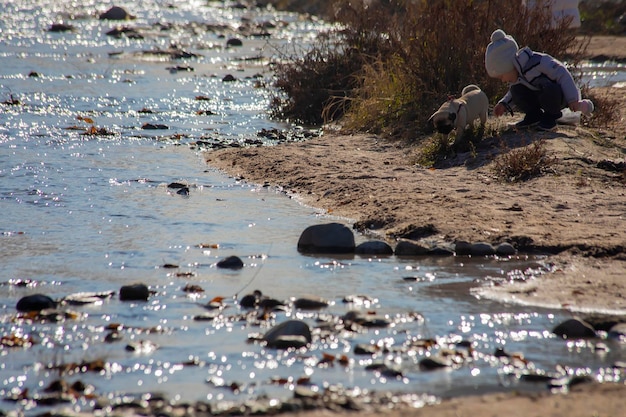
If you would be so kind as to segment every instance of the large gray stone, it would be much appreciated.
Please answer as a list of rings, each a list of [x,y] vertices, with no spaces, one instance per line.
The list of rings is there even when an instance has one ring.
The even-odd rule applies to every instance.
[[[594,328],[588,323],[579,318],[570,318],[559,324],[553,329],[553,333],[563,338],[568,339],[572,339],[593,338],[597,336]]]
[[[43,294],[33,294],[21,298],[16,305],[16,309],[21,312],[39,311],[47,309],[52,309],[56,308],[57,303],[52,299],[48,296]]]
[[[414,241],[404,239],[400,239],[397,243],[395,249],[395,256],[420,256],[427,255],[430,249]]]
[[[311,332],[309,327],[305,322],[298,320],[289,320],[275,326],[263,335],[263,340],[266,342],[268,347],[275,348],[280,348],[293,347],[297,348],[302,347],[303,341],[305,345],[310,343],[312,340]],[[290,342],[294,342],[292,346],[288,346]]]
[[[124,8],[117,6],[113,6],[105,12],[101,13],[99,17],[100,20],[129,20],[134,19],[134,16],[130,15]]]
[[[374,241],[370,241],[364,242],[358,245],[355,249],[355,254],[366,255],[392,255],[394,252],[392,247],[387,243],[383,241],[376,240]]]
[[[146,285],[141,283],[126,285],[120,288],[119,296],[120,300],[125,301],[147,301],[149,297],[150,293],[149,289]]]
[[[326,224],[308,226],[302,233],[297,244],[298,251],[304,253],[315,253],[338,254],[354,253],[355,249],[355,244],[354,235],[351,229],[342,224],[336,223],[330,223]]]

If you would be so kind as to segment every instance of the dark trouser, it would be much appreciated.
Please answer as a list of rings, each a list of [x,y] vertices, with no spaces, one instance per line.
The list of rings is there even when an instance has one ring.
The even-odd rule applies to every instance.
[[[560,86],[556,83],[546,79],[541,85],[540,90],[534,91],[522,84],[513,84],[510,89],[512,96],[512,100],[515,105],[521,112],[525,113],[528,119],[538,120],[545,119],[556,120],[562,116],[561,110],[568,105],[564,101],[563,94]]]

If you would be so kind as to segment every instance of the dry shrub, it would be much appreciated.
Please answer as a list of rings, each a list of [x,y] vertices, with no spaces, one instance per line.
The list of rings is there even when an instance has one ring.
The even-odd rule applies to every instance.
[[[318,46],[309,51],[302,57],[297,57],[297,53],[273,65],[277,76],[274,84],[278,89],[279,93],[274,96],[270,105],[270,111],[274,117],[308,125],[320,125],[326,121],[323,117],[323,111],[332,98],[349,98],[356,87],[356,80],[355,75],[362,69],[361,54],[354,49],[346,50],[344,46],[333,41],[326,35],[320,35]],[[336,108],[335,118],[340,118],[344,115],[341,109]]]
[[[583,96],[592,100],[595,108],[594,112],[589,116],[582,116],[582,123],[590,127],[601,128],[609,128],[620,122],[620,109],[622,104],[619,99],[608,94],[597,94],[592,90],[585,87],[583,90]]]
[[[549,172],[556,163],[557,158],[549,153],[546,147],[545,139],[541,139],[527,146],[509,151],[507,152],[506,145],[503,145],[503,151],[501,155],[494,160],[493,167],[494,174],[500,179],[507,182],[522,182]]]

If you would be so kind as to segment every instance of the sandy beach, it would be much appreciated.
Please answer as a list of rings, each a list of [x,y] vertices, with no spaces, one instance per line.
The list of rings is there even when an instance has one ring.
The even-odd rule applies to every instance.
[[[459,154],[442,168],[424,168],[415,164],[418,145],[397,142],[366,134],[348,134],[327,129],[323,136],[300,143],[286,143],[274,147],[232,148],[207,152],[206,159],[209,165],[248,182],[269,184],[282,189],[305,204],[353,220],[356,227],[390,243],[427,225],[437,232],[428,238],[448,242],[460,241],[497,243],[510,242],[522,249],[551,253],[546,259],[551,272],[530,281],[481,289],[479,294],[504,301],[562,308],[577,312],[597,311],[626,315],[626,172],[606,169],[607,163],[623,163],[626,150],[626,88],[599,88],[593,94],[608,95],[621,101],[619,120],[615,125],[599,128],[563,125],[552,133],[506,131],[499,140],[482,140],[474,155]],[[565,395],[531,395],[512,393],[450,399],[439,405],[422,409],[387,411],[390,416],[410,416],[459,417],[472,415],[487,416],[615,416],[624,413],[626,386],[622,384],[586,384]],[[522,183],[506,183],[495,178],[493,165],[501,153],[526,146],[543,139],[549,152],[557,159],[552,172]],[[626,38],[593,37],[588,56],[608,56],[623,60],[626,56]],[[497,128],[517,119],[491,117],[488,123]],[[322,410],[300,414],[316,417],[337,414]]]

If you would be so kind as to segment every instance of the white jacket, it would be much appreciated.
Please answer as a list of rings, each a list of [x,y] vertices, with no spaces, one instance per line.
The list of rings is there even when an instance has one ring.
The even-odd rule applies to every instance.
[[[559,61],[547,54],[532,51],[529,47],[524,47],[517,52],[514,62],[514,65],[518,72],[519,76],[517,81],[510,85],[522,84],[535,91],[539,91],[542,87],[542,83],[549,82],[556,82],[561,88],[565,103],[577,102],[581,100],[581,93],[568,69]],[[503,104],[509,109],[515,108],[512,102],[512,97],[510,89],[506,94],[499,102]]]

